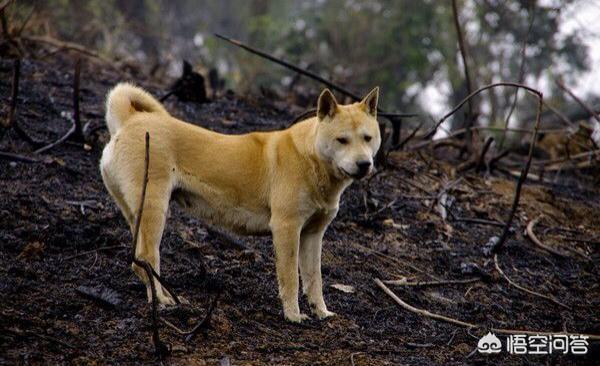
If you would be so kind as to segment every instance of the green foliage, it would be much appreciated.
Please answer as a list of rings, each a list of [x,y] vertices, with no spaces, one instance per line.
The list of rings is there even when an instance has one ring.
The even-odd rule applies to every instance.
[[[298,1],[250,0],[181,0],[177,1],[159,0],[49,0],[44,1],[18,1],[23,9],[34,4],[47,21],[47,28],[39,27],[38,32],[50,31],[59,38],[78,42],[121,58],[135,58],[146,61],[148,70],[157,65],[179,64],[183,58],[208,68],[216,66],[236,89],[252,89],[264,85],[286,89],[293,73],[215,39],[211,33],[220,32],[310,69],[361,94],[378,84],[382,89],[382,106],[411,112],[419,109],[414,100],[418,91],[427,86],[445,84],[450,91],[449,102],[456,102],[465,95],[464,75],[460,63],[450,1],[424,0],[304,0]],[[523,39],[528,37],[526,75],[536,78],[549,74],[558,63],[561,69],[575,72],[585,70],[587,51],[577,35],[558,37],[561,10],[536,6],[534,1],[459,0],[460,17],[469,49],[472,78],[477,86],[500,80],[517,80],[520,67],[520,52]],[[512,100],[513,90],[497,89],[483,96],[489,106],[488,121],[502,121]],[[531,33],[526,35],[533,11],[535,15]],[[321,86],[314,83],[307,83],[316,94]],[[563,7],[574,1],[562,1]],[[201,40],[194,43],[199,34]]]

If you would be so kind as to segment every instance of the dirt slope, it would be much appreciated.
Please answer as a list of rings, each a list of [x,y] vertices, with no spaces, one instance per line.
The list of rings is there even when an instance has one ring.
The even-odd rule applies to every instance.
[[[596,187],[527,185],[516,219],[516,229],[498,260],[503,271],[517,283],[556,298],[571,309],[562,308],[545,299],[524,294],[504,281],[482,249],[489,238],[500,233],[501,228],[456,220],[462,218],[505,220],[512,199],[514,180],[470,174],[457,181],[449,165],[424,155],[392,154],[389,168],[368,183],[355,183],[343,196],[340,214],[326,234],[323,257],[326,302],[339,316],[324,322],[311,320],[301,325],[284,323],[278,299],[269,237],[241,238],[247,250],[239,249],[174,207],[161,245],[163,277],[193,305],[161,311],[162,316],[182,328],[190,328],[205,313],[212,298],[222,292],[209,329],[189,341],[163,325],[160,335],[174,347],[167,364],[216,364],[226,356],[235,364],[458,364],[489,361],[502,364],[591,364],[600,354],[598,344],[592,345],[588,356],[508,356],[506,352],[490,357],[472,353],[485,329],[470,331],[402,310],[373,283],[374,279],[480,279],[473,283],[421,287],[389,286],[396,294],[411,305],[487,327],[570,332],[600,333],[598,246],[600,231],[600,190]],[[132,273],[126,259],[131,238],[124,221],[104,189],[97,166],[107,132],[101,129],[90,141],[91,150],[67,143],[47,152],[42,163],[0,162],[0,364],[77,363],[155,363],[150,337],[148,310],[144,289]],[[39,140],[52,141],[66,132],[71,105],[71,60],[23,61],[18,119],[22,126]],[[231,133],[280,128],[293,118],[284,111],[277,111],[269,101],[229,94],[203,106],[169,99],[166,107],[177,116],[214,130]],[[109,87],[123,78],[111,70],[86,63],[83,68],[81,98],[82,119],[93,128],[102,125],[103,99]],[[543,243],[579,251],[570,258],[558,257],[536,247],[522,234],[526,223],[544,213],[535,230]],[[5,116],[10,93],[11,60],[0,60],[0,105]],[[79,294],[80,286],[109,290],[117,306],[109,306]],[[0,150],[28,154],[30,148],[10,132],[0,140]],[[434,197],[447,185],[448,220],[442,220]],[[336,283],[354,286],[355,293],[344,293],[329,286]],[[151,83],[136,79],[157,95],[164,92]],[[81,254],[96,249],[120,245],[124,247]],[[578,240],[596,240],[595,244]]]

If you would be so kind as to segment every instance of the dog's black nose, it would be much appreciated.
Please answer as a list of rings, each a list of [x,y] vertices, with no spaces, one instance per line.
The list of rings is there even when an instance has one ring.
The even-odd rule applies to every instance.
[[[358,166],[358,174],[356,175],[362,176],[366,175],[368,173],[369,169],[371,166],[371,162],[369,161],[358,161],[360,162],[356,162],[357,168]]]

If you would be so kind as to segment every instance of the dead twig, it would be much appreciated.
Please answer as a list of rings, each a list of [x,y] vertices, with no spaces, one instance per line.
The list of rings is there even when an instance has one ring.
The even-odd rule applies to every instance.
[[[35,154],[40,154],[49,150],[61,144],[67,140],[76,130],[77,126],[76,126],[75,122],[73,122],[71,127],[67,132],[67,133],[55,141],[34,151]]]
[[[40,162],[40,160],[33,158],[21,155],[5,152],[1,152],[0,150],[0,159],[2,159],[12,161],[17,161],[29,163],[36,163]]]
[[[167,320],[161,317],[160,319],[163,323],[171,328],[180,334],[186,336],[185,340],[188,342],[197,334],[200,329],[206,328],[209,324],[213,312],[216,307],[218,300],[220,296],[220,292],[218,292],[213,299],[210,304],[206,314],[191,330],[187,331],[183,330],[174,324]]]
[[[430,318],[446,322],[468,328],[483,328],[482,326],[472,323],[466,322],[442,315],[430,312],[427,310],[417,308],[410,305],[402,300],[393,292],[379,279],[374,279],[375,283],[389,296],[399,305],[403,308],[416,314]],[[496,328],[490,328],[490,331],[502,334],[514,334],[537,335],[552,335],[558,333],[569,335],[582,335],[587,337],[591,340],[600,340],[600,335],[590,334],[573,333],[563,332],[565,331],[553,332],[536,331]]]
[[[583,108],[588,112],[590,116],[594,117],[599,124],[600,122],[600,115],[595,111],[586,103],[584,102],[568,88],[567,88],[561,80],[557,79],[555,83],[560,89],[564,91],[569,95]]]
[[[455,221],[462,222],[466,222],[484,225],[497,226],[502,227],[506,224],[499,221],[482,219],[476,218],[460,217],[456,217],[452,220]]]
[[[13,65],[13,74],[11,88],[11,99],[9,107],[9,111],[7,119],[3,123],[4,127],[7,129],[12,127],[21,139],[22,139],[30,145],[34,147],[38,147],[42,144],[40,142],[35,140],[28,135],[22,128],[16,119],[20,77],[21,67],[21,59],[15,59]]]
[[[538,100],[536,119],[534,128],[534,132],[531,137],[527,161],[521,172],[516,185],[513,202],[510,213],[497,245],[493,247],[492,252],[494,254],[498,253],[502,248],[509,235],[511,225],[519,203],[522,186],[527,178],[531,164],[534,150],[537,140],[537,136],[540,124],[540,119],[543,102],[543,94],[536,90],[529,88],[529,90],[537,96]]]
[[[409,282],[404,278],[400,280],[392,280],[382,281],[386,284],[393,285],[410,286],[419,287],[434,286],[438,286],[452,284],[467,284],[477,282],[481,279],[476,278],[461,280],[452,280],[430,281],[425,281]]]
[[[161,342],[159,334],[157,307],[157,302],[156,287],[154,281],[153,270],[149,263],[136,257],[136,248],[142,216],[148,180],[149,156],[149,141],[150,137],[148,132],[145,133],[145,156],[144,175],[140,203],[137,212],[134,228],[132,243],[132,248],[131,261],[145,270],[148,281],[151,288],[151,300],[152,306],[151,313],[153,334],[152,338],[155,346],[155,353],[160,357],[169,353],[167,346]]]
[[[566,309],[570,309],[570,307],[560,302],[552,297],[536,292],[518,284],[512,280],[504,273],[499,264],[498,260],[498,256],[496,253],[494,256],[494,262],[496,269],[501,276],[511,285],[520,290],[531,295],[543,298],[552,302]]]
[[[443,123],[451,116],[455,113],[474,96],[477,95],[486,90],[497,87],[508,87],[521,88],[536,96],[541,103],[543,103],[542,93],[535,89],[523,84],[511,82],[497,82],[481,87],[467,96],[459,103],[434,124],[422,138],[428,139],[432,137],[440,126]],[[413,147],[410,150],[416,150],[440,140],[430,140]],[[540,107],[536,114],[536,120],[539,121],[540,117]],[[532,132],[536,135],[539,130],[539,127]],[[466,130],[461,132],[466,133]]]
[[[571,258],[570,253],[559,250],[545,244],[535,235],[534,230],[534,226],[538,223],[542,216],[539,216],[529,222],[526,228],[526,236],[535,244],[539,247],[555,255],[566,258]],[[587,261],[591,260],[589,257],[577,251],[573,251]]]

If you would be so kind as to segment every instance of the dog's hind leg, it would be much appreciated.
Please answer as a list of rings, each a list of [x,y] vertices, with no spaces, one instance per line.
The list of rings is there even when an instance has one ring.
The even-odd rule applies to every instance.
[[[148,262],[156,272],[160,276],[160,244],[167,216],[171,186],[168,181],[154,179],[148,184],[145,199],[143,213],[141,219],[138,239],[135,252],[136,258]],[[155,283],[156,293],[158,301],[162,304],[167,304],[171,305],[175,304],[174,299],[163,289],[158,280],[154,279]],[[133,263],[132,268],[139,278],[146,284],[148,301],[151,302],[151,288],[146,273],[143,268]],[[130,202],[128,202],[128,207],[138,207],[140,198],[138,194],[134,194],[135,197],[128,197]],[[134,192],[137,190],[128,190]]]

